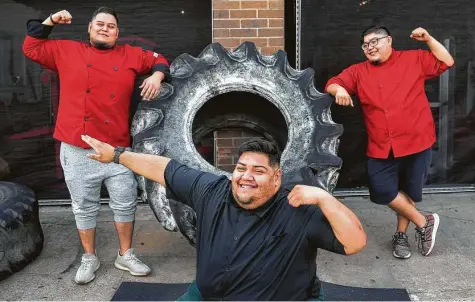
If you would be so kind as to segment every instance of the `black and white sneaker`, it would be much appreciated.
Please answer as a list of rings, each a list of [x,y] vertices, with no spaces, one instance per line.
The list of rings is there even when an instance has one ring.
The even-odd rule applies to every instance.
[[[410,246],[408,240],[408,238],[406,234],[402,232],[396,232],[393,236],[392,242],[393,248],[393,256],[397,258],[403,259],[407,259],[411,257],[411,253]]]

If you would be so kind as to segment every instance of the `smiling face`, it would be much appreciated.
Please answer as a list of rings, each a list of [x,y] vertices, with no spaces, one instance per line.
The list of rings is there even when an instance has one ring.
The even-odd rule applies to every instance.
[[[392,52],[392,37],[384,33],[376,32],[364,36],[364,40],[362,46],[364,53],[368,60],[375,64],[383,63],[388,60]]]
[[[258,208],[264,204],[276,194],[280,187],[282,172],[277,164],[271,166],[269,162],[269,158],[267,154],[255,152],[244,152],[240,157],[232,176],[232,189],[233,195],[236,201],[241,207],[249,210]]]
[[[113,15],[105,13],[98,13],[89,24],[89,28],[88,30],[90,37],[90,42],[94,47],[102,49],[107,49],[111,48],[115,45],[119,35],[119,31],[116,18]]]

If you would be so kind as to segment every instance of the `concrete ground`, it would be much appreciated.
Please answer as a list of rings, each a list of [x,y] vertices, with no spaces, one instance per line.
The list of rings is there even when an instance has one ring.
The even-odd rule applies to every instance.
[[[395,230],[395,216],[388,208],[374,205],[366,198],[356,197],[347,198],[342,201],[360,217],[368,236],[368,245],[360,254],[348,257],[332,254],[324,251],[320,252],[317,260],[319,277],[323,280],[339,284],[364,287],[385,287],[406,288],[410,294],[413,301],[433,300],[475,300],[475,259],[473,252],[475,245],[475,194],[425,195],[425,200],[421,205],[421,210],[429,212],[435,211],[441,216],[441,223],[434,252],[428,257],[423,257],[418,253],[414,238],[414,230],[412,226],[409,232],[414,256],[407,260],[399,260],[392,257],[390,239]],[[151,276],[139,278],[118,270],[112,265],[116,256],[118,243],[112,223],[112,214],[107,206],[102,206],[98,226],[97,252],[101,262],[101,266],[96,275],[96,279],[88,285],[79,286],[72,280],[79,265],[82,252],[75,229],[74,218],[69,207],[44,207],[40,209],[41,220],[45,236],[45,244],[42,253],[36,260],[21,271],[0,282],[0,300],[110,300],[116,290],[123,281],[179,283],[192,281],[195,273],[195,251],[180,234],[166,231],[161,227],[146,204],[140,204],[137,214],[137,221],[134,242],[137,252],[145,262],[151,266],[153,271]]]

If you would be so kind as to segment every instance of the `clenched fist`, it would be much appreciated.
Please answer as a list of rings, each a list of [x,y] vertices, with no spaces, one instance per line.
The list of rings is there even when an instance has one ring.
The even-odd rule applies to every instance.
[[[70,13],[66,10],[63,10],[52,14],[51,18],[54,23],[59,24],[71,24],[72,17]]]
[[[431,38],[431,37],[427,30],[421,27],[419,27],[412,31],[410,37],[418,41],[426,42],[430,40]]]
[[[294,207],[298,207],[302,205],[315,205],[319,206],[321,202],[325,201],[325,200],[333,198],[331,194],[324,190],[320,188],[311,186],[301,185],[296,185],[288,195],[289,204]]]

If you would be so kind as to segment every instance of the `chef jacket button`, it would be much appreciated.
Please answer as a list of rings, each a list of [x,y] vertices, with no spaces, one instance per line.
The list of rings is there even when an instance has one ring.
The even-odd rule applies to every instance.
[[[86,93],[90,93],[90,89],[88,89],[87,88]]]
[[[110,94],[110,98],[114,98],[116,96],[114,94]]]
[[[89,119],[90,118],[86,116],[85,118],[84,116],[84,121],[88,121]]]
[[[92,64],[87,64],[87,67],[92,67]]]
[[[109,121],[107,120],[105,120],[105,124],[109,124]]]
[[[113,71],[115,71],[119,70],[118,69],[117,65],[116,67],[115,65],[113,69],[115,70]]]

